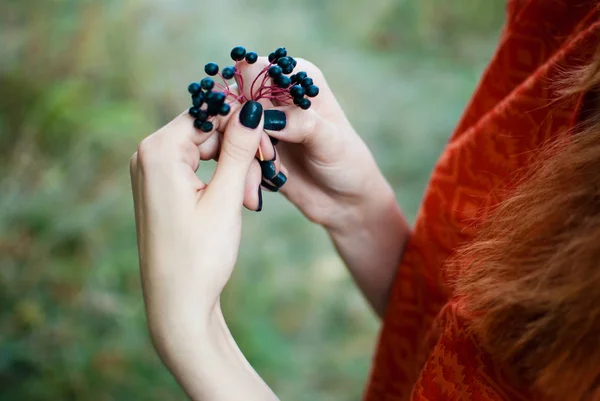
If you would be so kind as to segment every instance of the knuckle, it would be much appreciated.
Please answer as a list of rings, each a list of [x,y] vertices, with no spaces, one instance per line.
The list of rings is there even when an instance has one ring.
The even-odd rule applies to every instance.
[[[155,157],[155,141],[152,136],[146,138],[141,141],[138,147],[137,156],[137,163],[142,167],[147,166]]]
[[[225,136],[223,141],[223,145],[220,152],[220,156],[225,155],[230,158],[234,160],[240,161],[244,161],[249,158],[248,154],[250,153],[247,149],[246,144],[235,141]]]
[[[303,118],[301,121],[302,127],[302,131],[305,137],[310,138],[317,134],[318,120],[316,113],[312,110],[309,110],[310,118]]]

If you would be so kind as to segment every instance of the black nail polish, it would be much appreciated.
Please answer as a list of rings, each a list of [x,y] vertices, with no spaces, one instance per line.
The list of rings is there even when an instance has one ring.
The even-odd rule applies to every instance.
[[[276,144],[280,141],[278,139],[273,137],[269,136],[269,138],[271,142],[274,145],[278,145]]]
[[[256,212],[260,212],[262,209],[263,200],[262,199],[262,191],[260,186],[259,184],[258,191],[258,207],[256,211]]]
[[[283,130],[286,126],[286,117],[285,113],[279,110],[265,110],[264,115],[264,129],[268,130],[279,131]]]
[[[277,192],[279,189],[279,188],[272,185],[267,182],[263,179],[261,182],[261,186],[273,192]]]
[[[270,180],[274,178],[277,174],[277,172],[274,163],[271,161],[261,161],[259,163],[261,167],[263,177],[268,180]]]
[[[261,104],[255,101],[249,100],[244,105],[240,112],[239,119],[242,125],[248,128],[255,129],[260,123],[261,118],[263,113],[263,109]]]
[[[280,188],[285,184],[287,180],[287,176],[282,172],[280,172],[273,178],[269,180],[273,183],[273,184],[279,188]]]
[[[273,150],[274,154],[273,158],[270,161],[274,162],[276,160],[277,156],[277,152],[274,144],[273,146]]]

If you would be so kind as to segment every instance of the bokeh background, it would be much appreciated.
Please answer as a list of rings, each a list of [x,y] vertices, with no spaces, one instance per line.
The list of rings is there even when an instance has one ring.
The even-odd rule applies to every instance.
[[[372,150],[411,222],[414,218],[430,172],[495,47],[504,20],[504,0],[210,0],[2,0],[0,8],[0,400],[173,400],[186,398],[154,353],[146,329],[138,272],[134,223],[127,164],[139,141],[188,106],[187,83],[203,78],[203,65],[209,61],[227,63],[230,49],[238,44],[265,55],[283,44],[293,56],[305,57],[321,67],[353,124]],[[234,336],[250,361],[283,400],[357,400],[362,392],[372,357],[379,324],[352,283],[323,230],[310,224],[278,194],[265,194],[263,213],[245,213],[244,235],[238,266],[224,297],[224,310]],[[206,163],[200,172],[209,176],[214,165]]]

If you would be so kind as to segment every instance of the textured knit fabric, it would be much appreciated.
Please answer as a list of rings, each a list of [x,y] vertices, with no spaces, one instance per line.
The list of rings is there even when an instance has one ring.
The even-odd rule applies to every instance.
[[[455,249],[473,238],[477,226],[493,207],[510,192],[511,185],[527,168],[536,152],[545,144],[565,135],[576,120],[577,98],[556,101],[557,94],[553,86],[566,71],[589,62],[597,47],[600,29],[597,1],[565,0],[510,0],[507,5],[507,22],[498,47],[472,99],[435,168],[418,215],[413,234],[397,272],[383,324],[371,374],[364,399],[368,401],[443,400],[516,400],[544,399],[529,389],[517,388],[508,380],[467,330],[468,318],[461,311],[461,302],[452,296],[444,264]]]

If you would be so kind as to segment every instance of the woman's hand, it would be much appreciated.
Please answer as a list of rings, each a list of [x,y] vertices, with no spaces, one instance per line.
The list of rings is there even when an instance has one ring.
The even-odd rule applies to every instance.
[[[263,170],[282,170],[288,178],[286,183],[279,188],[280,174],[272,181],[263,181],[263,187],[272,190],[280,190],[308,219],[325,227],[360,288],[377,313],[382,315],[397,266],[410,233],[408,226],[397,204],[394,192],[380,171],[369,149],[352,127],[330,89],[321,71],[307,60],[297,59],[298,63],[295,71],[306,71],[320,89],[319,95],[311,99],[313,105],[308,110],[261,101],[265,107],[265,127],[278,128],[265,130],[271,137],[277,139],[277,156],[272,166],[266,166],[269,162],[261,163]],[[257,75],[269,62],[261,57],[256,64],[242,66],[243,76],[251,78]]]
[[[250,367],[231,338],[220,312],[219,297],[233,270],[240,242],[242,204],[256,210],[261,172],[254,158],[263,131],[262,106],[255,102],[247,102],[241,110],[237,107],[228,119],[221,118],[216,121],[216,129],[224,133],[220,142],[219,160],[213,177],[208,185],[200,180],[195,173],[199,165],[207,140],[215,137],[215,132],[205,133],[193,128],[193,120],[186,112],[143,141],[131,159],[131,173],[138,241],[141,276],[149,328],[154,343],[161,357],[192,399],[213,400],[258,400],[275,399],[274,395]]]
[[[278,120],[283,120],[283,124],[279,123],[279,130],[264,130],[273,138],[278,140],[275,166],[278,171],[280,167],[290,179],[279,190],[312,221],[332,230],[344,229],[355,214],[356,209],[362,209],[381,196],[389,196],[390,188],[375,162],[368,148],[352,127],[327,84],[323,75],[317,67],[303,59],[296,59],[298,63],[295,71],[306,71],[320,89],[319,95],[311,99],[312,105],[309,110],[303,110],[296,106],[273,105],[269,100],[261,100],[267,112],[264,125],[268,128],[271,116]],[[240,68],[247,82],[256,75],[269,63],[265,58],[259,58],[258,62],[251,65],[243,64]],[[268,189],[277,190],[276,186],[266,180]],[[273,110],[278,110],[284,113],[273,114]]]

